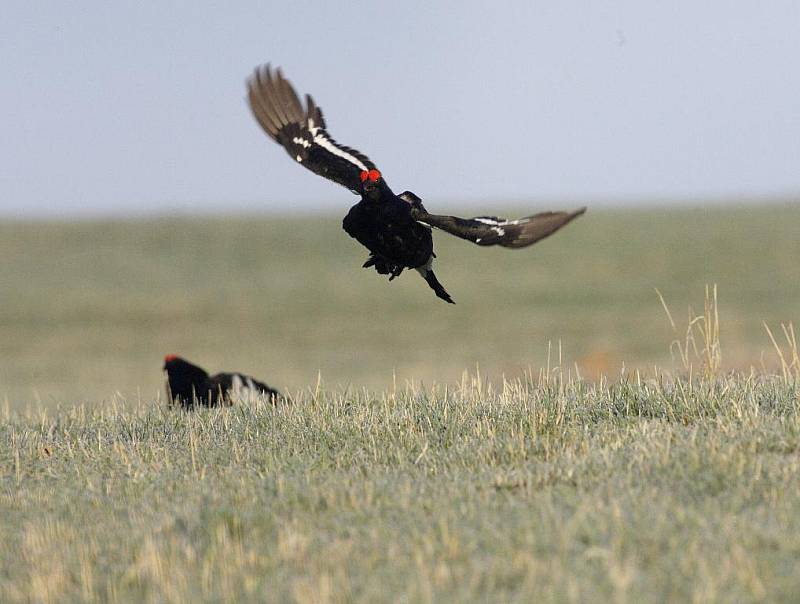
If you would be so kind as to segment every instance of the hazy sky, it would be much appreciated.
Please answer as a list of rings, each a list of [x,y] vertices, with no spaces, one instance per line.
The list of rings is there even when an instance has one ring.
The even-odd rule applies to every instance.
[[[244,101],[244,81],[256,63],[279,64],[301,93],[310,91],[324,110],[334,138],[371,156],[396,192],[411,188],[433,208],[486,200],[485,205],[527,198],[535,202],[612,200],[800,195],[800,1],[757,1],[481,2],[168,2],[55,2],[1,0],[0,11],[0,214],[73,216],[125,212],[280,210],[320,208],[343,212],[358,198],[296,165],[255,124]]]

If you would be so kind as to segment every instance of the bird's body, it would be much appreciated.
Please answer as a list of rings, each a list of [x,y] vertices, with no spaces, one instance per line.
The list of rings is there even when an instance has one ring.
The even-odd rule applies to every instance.
[[[412,206],[389,191],[378,203],[368,200],[362,200],[352,207],[343,221],[344,230],[368,249],[376,260],[376,269],[380,263],[405,268],[415,268],[426,265],[433,253],[433,241],[431,229],[419,223],[412,215]]]
[[[584,212],[585,208],[572,212],[547,212],[516,220],[485,216],[467,219],[430,214],[425,209],[419,197],[408,191],[396,196],[369,158],[354,149],[339,144],[327,132],[322,111],[307,94],[304,106],[291,85],[278,70],[274,73],[268,65],[256,69],[248,84],[248,100],[256,120],[272,139],[283,146],[293,159],[310,170],[348,188],[362,199],[352,207],[343,222],[344,230],[368,249],[371,253],[363,267],[374,267],[379,274],[388,274],[391,281],[407,268],[415,268],[438,296],[448,302],[454,302],[438,281],[432,269],[434,255],[431,228],[437,228],[482,246],[497,245],[513,248],[525,247],[550,235]]]
[[[390,281],[398,276],[407,268],[412,268],[418,271],[438,296],[447,302],[453,303],[452,299],[437,279],[432,269],[434,254],[431,227],[421,222],[414,217],[417,208],[414,204],[420,200],[408,191],[397,197],[386,184],[380,191],[381,195],[379,202],[365,197],[350,210],[343,222],[343,228],[352,237],[358,241],[370,251],[370,256],[363,266],[367,268],[373,265],[378,274],[388,274]]]
[[[230,405],[235,400],[243,400],[264,395],[273,401],[280,397],[280,393],[266,384],[244,374],[223,372],[210,375],[203,369],[175,355],[166,355],[163,370],[167,373],[167,394],[169,401],[189,408],[195,404],[206,406]]]

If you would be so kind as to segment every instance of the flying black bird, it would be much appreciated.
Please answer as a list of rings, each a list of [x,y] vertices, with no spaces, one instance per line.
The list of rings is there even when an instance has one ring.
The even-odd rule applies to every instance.
[[[234,399],[240,399],[260,395],[267,395],[274,403],[281,393],[267,385],[241,373],[218,373],[211,376],[203,369],[175,355],[166,355],[163,368],[167,375],[167,397],[171,401],[190,408],[195,403],[206,406],[230,405]]]
[[[487,216],[466,219],[428,213],[417,196],[408,190],[396,196],[373,162],[359,151],[337,143],[327,131],[322,112],[310,95],[306,95],[304,107],[292,86],[279,69],[274,72],[268,64],[255,69],[247,84],[249,105],[258,123],[273,140],[282,145],[293,159],[312,171],[350,189],[362,199],[350,209],[343,222],[344,230],[368,249],[370,254],[363,267],[374,267],[379,274],[388,274],[390,281],[401,274],[405,268],[415,268],[438,296],[450,303],[454,302],[436,277],[432,268],[434,257],[431,227],[437,228],[482,246],[498,245],[510,248],[526,247],[550,235],[584,212],[585,207],[573,212],[545,212],[516,220]]]

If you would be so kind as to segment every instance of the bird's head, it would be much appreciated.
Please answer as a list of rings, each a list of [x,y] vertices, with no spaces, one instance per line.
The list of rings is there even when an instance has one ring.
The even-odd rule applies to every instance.
[[[185,361],[178,356],[174,354],[169,354],[164,357],[164,361],[163,370],[168,372],[172,369],[176,369],[178,366],[182,365]]]
[[[163,369],[171,379],[176,378],[182,378],[192,380],[204,379],[208,374],[201,368],[191,363],[179,356],[174,354],[169,354],[164,357],[164,362]]]
[[[376,169],[369,170],[365,170],[360,173],[360,178],[362,185],[363,195],[373,200],[378,200],[381,195],[381,191],[386,185],[381,173]]]
[[[178,396],[185,401],[190,402],[195,395],[201,392],[204,386],[204,381],[208,376],[207,372],[199,367],[174,354],[164,356],[164,362],[163,369],[166,373],[168,386],[168,396],[171,400]]]

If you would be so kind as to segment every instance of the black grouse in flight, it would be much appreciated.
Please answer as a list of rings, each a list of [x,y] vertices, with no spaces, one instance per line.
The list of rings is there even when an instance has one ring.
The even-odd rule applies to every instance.
[[[280,393],[267,385],[241,373],[218,373],[211,376],[203,369],[175,355],[166,355],[163,368],[167,375],[167,396],[169,401],[187,407],[192,407],[195,403],[205,406],[230,405],[234,399],[238,400],[260,395],[265,395],[274,402],[280,397]]]
[[[484,216],[468,219],[427,213],[418,196],[408,190],[396,196],[373,162],[359,151],[337,143],[327,131],[322,112],[310,95],[306,95],[304,107],[292,86],[279,69],[274,72],[268,64],[257,68],[248,81],[248,98],[250,107],[258,123],[271,138],[284,147],[290,156],[308,169],[349,189],[362,199],[350,209],[343,222],[344,230],[368,249],[371,254],[363,267],[374,267],[379,274],[389,274],[391,280],[400,275],[405,268],[415,268],[439,297],[450,303],[454,302],[436,277],[432,268],[434,255],[431,228],[437,228],[482,246],[498,245],[509,248],[526,247],[550,235],[584,212],[585,207],[573,212],[545,212],[515,220]]]

